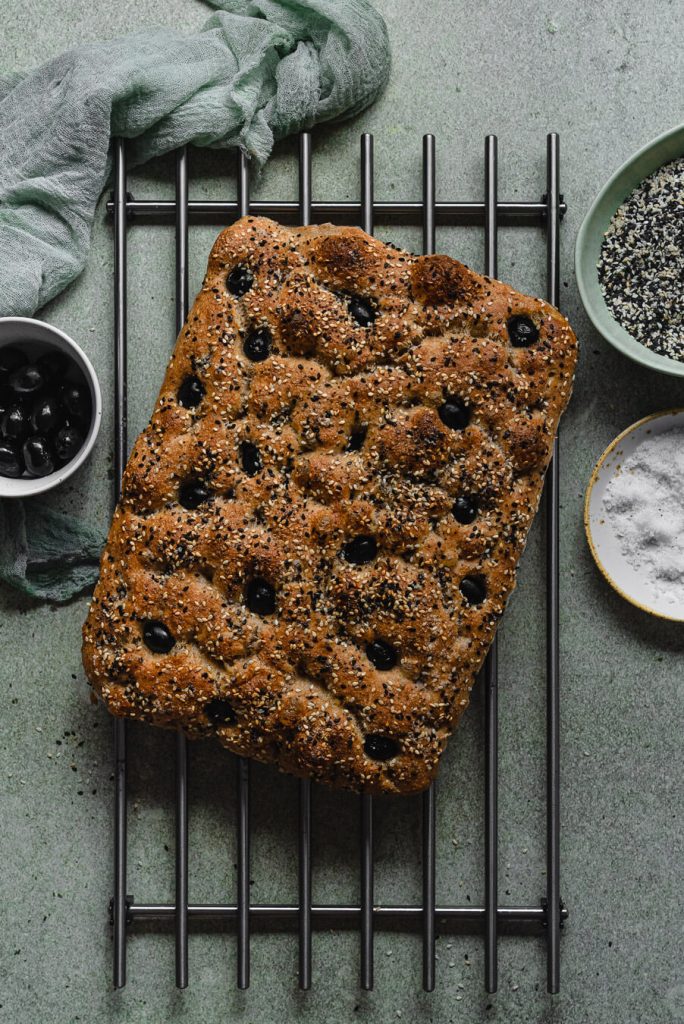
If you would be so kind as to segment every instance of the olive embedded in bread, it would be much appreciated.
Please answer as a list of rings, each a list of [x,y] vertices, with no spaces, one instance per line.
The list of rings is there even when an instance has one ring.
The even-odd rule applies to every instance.
[[[169,653],[175,645],[175,638],[169,629],[163,622],[156,620],[148,620],[143,623],[143,638],[146,645],[152,652],[162,654]]]
[[[244,347],[244,353],[252,362],[261,362],[268,358],[271,350],[272,338],[270,331],[267,327],[261,327],[249,332],[245,340]]]
[[[517,315],[507,319],[507,331],[513,347],[527,347],[535,343],[539,336],[539,330],[530,317],[522,315]]]
[[[387,671],[394,667],[397,663],[397,652],[393,645],[381,639],[376,639],[366,646],[366,652],[367,656],[376,669],[380,671]]]
[[[177,396],[180,404],[187,408],[194,408],[200,404],[205,393],[204,387],[199,379],[194,375],[188,375],[182,382],[178,390]]]
[[[260,577],[257,577],[249,581],[246,592],[246,600],[248,608],[253,612],[259,615],[264,616],[273,614],[276,609],[276,597],[274,587],[266,580]]]
[[[377,542],[374,536],[360,535],[353,538],[344,545],[343,550],[343,555],[346,561],[358,565],[364,564],[373,560],[377,554]]]
[[[360,426],[354,428],[350,434],[346,449],[348,451],[360,451],[364,444],[367,434],[367,426]]]
[[[353,319],[362,327],[370,327],[374,322],[376,318],[376,314],[371,303],[367,300],[357,296],[351,296],[348,302],[348,310]]]
[[[367,736],[364,745],[364,750],[368,757],[377,761],[386,761],[397,756],[399,749],[399,745],[393,738],[377,734],[372,734]]]
[[[487,595],[487,589],[485,577],[479,574],[465,576],[460,583],[460,590],[468,603],[474,605],[478,605],[483,603]]]
[[[473,496],[467,495],[460,495],[455,501],[452,507],[452,512],[456,521],[463,525],[471,524],[476,518],[478,514],[478,505],[477,501]]]
[[[456,430],[463,430],[468,425],[470,418],[470,413],[465,403],[461,398],[457,397],[449,397],[439,406],[438,413],[441,420],[447,427]]]
[[[237,298],[241,297],[253,286],[253,275],[251,271],[248,267],[241,265],[237,265],[229,274],[227,278],[227,286],[230,293]]]
[[[184,482],[180,485],[178,495],[180,504],[188,510],[196,510],[200,505],[209,500],[211,496],[211,492],[209,488],[202,480],[195,479],[191,479]]]
[[[207,703],[204,707],[204,712],[212,723],[217,726],[232,725],[236,722],[237,718],[234,709],[228,700],[221,698],[214,698]]]
[[[239,452],[240,458],[240,463],[245,473],[249,476],[253,476],[262,470],[262,459],[258,448],[253,442],[245,441],[241,443]]]

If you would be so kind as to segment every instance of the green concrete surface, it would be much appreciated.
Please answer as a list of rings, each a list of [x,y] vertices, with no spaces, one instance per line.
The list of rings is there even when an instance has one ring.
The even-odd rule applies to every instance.
[[[392,82],[375,107],[352,122],[314,134],[314,196],[345,198],[358,196],[358,136],[364,129],[375,133],[378,198],[420,197],[421,134],[437,133],[438,199],[481,197],[483,137],[490,131],[499,135],[501,198],[537,198],[544,189],[545,132],[561,134],[561,183],[570,208],[562,230],[562,304],[583,343],[575,396],[562,428],[562,893],[571,913],[562,938],[561,993],[552,999],[545,991],[544,943],[537,934],[501,938],[499,993],[488,997],[483,990],[483,942],[478,934],[439,934],[436,992],[422,993],[419,934],[377,931],[375,992],[358,989],[358,933],[315,932],[312,992],[297,992],[295,934],[257,930],[252,942],[252,986],[246,993],[235,988],[236,944],[231,930],[191,931],[189,989],[175,991],[173,934],[135,927],[128,944],[128,986],[113,992],[107,904],[112,890],[112,726],[103,708],[92,706],[80,663],[80,631],[88,600],[57,609],[35,605],[5,590],[0,595],[0,676],[4,704],[0,754],[0,1019],[11,1024],[130,1022],[327,1022],[553,1022],[561,1024],[670,1024],[684,1020],[682,905],[682,627],[649,619],[609,590],[594,568],[582,532],[582,497],[592,466],[608,442],[628,424],[655,410],[684,404],[684,384],[630,364],[592,331],[579,303],[572,268],[573,243],[583,214],[608,175],[636,149],[682,119],[681,13],[674,2],[504,0],[467,4],[459,0],[377,0],[389,26],[394,55]],[[544,892],[544,671],[543,530],[536,525],[501,633],[500,882],[503,903],[537,902]],[[106,527],[112,492],[112,231],[100,207],[87,272],[43,314],[87,348],[102,382],[106,410],[100,438],[91,461],[52,499],[57,507],[78,509]],[[166,23],[193,29],[208,13],[200,0],[126,0],[102,6],[79,0],[0,0],[3,66],[28,67],[71,44]],[[445,758],[438,789],[438,901],[478,904],[483,900],[483,706],[479,690]],[[130,231],[130,433],[133,438],[148,416],[173,339],[173,228],[160,226]],[[131,728],[129,891],[141,902],[173,899],[173,735]],[[231,900],[236,881],[234,760],[215,746],[191,747],[190,900]],[[257,765],[253,772],[253,901],[296,899],[296,787],[291,781]],[[319,902],[358,899],[358,802],[314,789],[314,898]],[[378,801],[376,878],[378,901],[419,901],[420,801]],[[543,233],[533,228],[500,232],[500,276],[525,290],[544,288]],[[234,195],[231,155],[191,153],[191,196]],[[296,196],[296,146],[281,145],[255,194]],[[482,267],[482,233],[467,228],[438,230],[438,248]],[[136,196],[171,195],[174,164],[166,159],[134,175],[129,186]],[[198,289],[215,227],[191,228],[191,290]],[[379,236],[416,249],[419,229],[378,227]]]

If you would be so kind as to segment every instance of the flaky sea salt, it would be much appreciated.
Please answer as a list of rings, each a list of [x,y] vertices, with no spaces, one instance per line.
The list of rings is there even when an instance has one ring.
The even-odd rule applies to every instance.
[[[684,430],[677,428],[646,438],[627,458],[606,488],[603,498],[605,519],[619,543],[622,555],[630,566],[637,571],[652,594],[660,599],[673,604],[684,601]]]

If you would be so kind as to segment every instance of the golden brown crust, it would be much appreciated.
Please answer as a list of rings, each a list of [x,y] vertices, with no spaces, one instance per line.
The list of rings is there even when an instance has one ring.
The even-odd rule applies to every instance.
[[[328,225],[290,230],[261,218],[244,218],[221,234],[213,247],[205,281],[176,345],[150,424],[133,447],[84,635],[83,657],[89,680],[114,714],[182,728],[192,737],[215,734],[231,750],[325,782],[369,792],[414,792],[430,784],[448,736],[457,723],[515,581],[515,568],[536,508],[560,415],[569,399],[576,357],[576,340],[566,320],[552,306],[476,274],[447,256],[414,257],[353,229]],[[167,653],[154,653],[143,641],[144,624],[163,622],[175,643]],[[539,333],[527,348],[512,345],[508,325],[519,315]],[[179,486],[199,480],[209,492],[195,510],[179,503]],[[276,610],[249,610],[255,579],[268,582]],[[252,284],[239,298],[230,293],[226,278],[237,268],[250,268]],[[248,358],[250,332],[264,328],[268,354],[259,361]],[[199,405],[183,406],[178,392],[190,376],[200,381]],[[476,501],[471,523],[452,511],[458,498]],[[348,544],[364,537],[369,561],[356,565]]]

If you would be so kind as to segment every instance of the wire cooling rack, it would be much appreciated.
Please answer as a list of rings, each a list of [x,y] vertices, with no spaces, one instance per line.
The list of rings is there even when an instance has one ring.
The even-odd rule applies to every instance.
[[[546,745],[547,782],[546,801],[546,896],[537,906],[501,906],[498,891],[498,722],[497,645],[495,640],[482,672],[485,694],[485,769],[484,906],[436,905],[436,817],[434,784],[424,793],[422,817],[422,900],[420,905],[377,905],[374,898],[373,797],[360,795],[360,901],[358,905],[321,905],[312,903],[311,822],[311,786],[308,780],[292,781],[299,789],[297,905],[250,903],[250,764],[237,757],[237,887],[234,904],[190,904],[188,900],[188,755],[185,735],[176,734],[175,897],[171,904],[145,904],[127,894],[127,722],[115,718],[114,895],[109,906],[113,931],[114,986],[121,989],[126,984],[126,940],[130,929],[140,922],[174,922],[176,985],[184,989],[188,983],[188,924],[219,920],[237,931],[237,988],[249,988],[251,923],[298,928],[299,988],[310,989],[312,978],[312,929],[357,926],[360,932],[360,987],[373,989],[374,930],[386,926],[422,929],[423,989],[435,989],[435,932],[467,928],[484,933],[485,991],[497,990],[497,944],[499,929],[536,929],[547,938],[547,991],[558,993],[560,976],[560,931],[567,912],[560,899],[559,735],[559,463],[557,440],[546,480]],[[311,135],[302,133],[299,143],[299,201],[250,201],[248,161],[241,152],[238,157],[236,201],[189,201],[187,149],[177,150],[175,199],[168,201],[134,200],[127,191],[125,141],[114,141],[115,187],[108,209],[113,214],[115,257],[115,486],[118,499],[127,452],[127,238],[129,226],[170,219],[176,227],[176,328],[179,333],[188,313],[188,228],[191,220],[225,223],[250,212],[286,222],[306,224],[328,220],[359,225],[372,234],[375,221],[423,224],[423,253],[434,253],[436,225],[476,224],[484,227],[485,274],[497,275],[497,230],[500,225],[542,224],[545,228],[547,299],[557,307],[559,296],[559,233],[565,205],[559,190],[559,136],[553,132],[546,137],[546,192],[540,201],[508,202],[498,200],[496,136],[486,136],[484,151],[484,200],[472,202],[437,201],[435,191],[435,137],[423,137],[423,193],[421,202],[379,201],[374,198],[373,136],[362,134],[360,158],[360,202],[313,201],[311,174]]]

